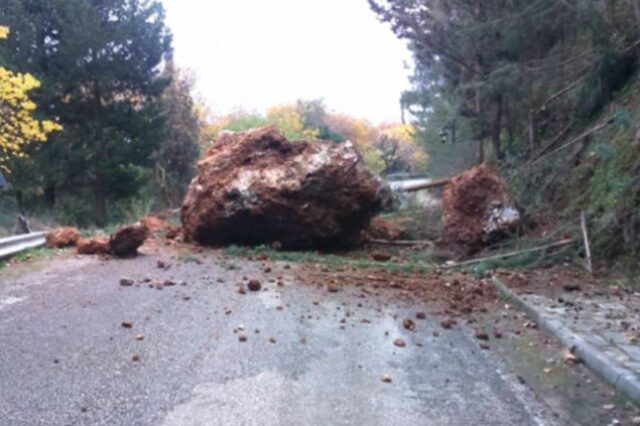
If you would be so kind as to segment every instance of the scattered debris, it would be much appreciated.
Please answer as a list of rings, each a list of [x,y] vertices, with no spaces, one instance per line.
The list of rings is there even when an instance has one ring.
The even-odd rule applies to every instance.
[[[337,144],[325,141],[310,141],[289,142],[273,125],[260,128],[238,133],[224,132],[199,163],[199,175],[192,181],[182,206],[181,218],[186,239],[209,245],[219,245],[231,243],[251,245],[270,244],[277,240],[286,249],[351,247],[359,243],[361,231],[369,224],[371,218],[392,201],[389,186],[369,171],[351,143]]]
[[[562,356],[564,363],[570,365],[574,365],[579,364],[583,361],[571,351],[573,350],[568,349],[563,351]]]
[[[381,377],[381,381],[384,383],[391,383],[392,381],[392,379],[390,375],[385,373]]]
[[[133,286],[134,284],[134,280],[129,278],[121,278],[120,281],[120,286],[127,287]]]
[[[569,283],[562,286],[563,290],[567,292],[576,292],[581,290],[581,286],[577,284],[573,283]]]
[[[398,347],[400,347],[402,348],[406,346],[406,342],[401,338],[398,338],[394,340],[393,344]]]
[[[64,248],[68,247],[75,246],[80,238],[80,233],[76,228],[70,227],[63,227],[50,231],[46,236],[47,246],[50,248]]]
[[[481,340],[487,341],[489,340],[489,336],[488,333],[479,330],[475,332],[475,335],[476,339]]]
[[[248,282],[248,289],[253,292],[260,291],[262,287],[260,281],[253,279]]]
[[[448,320],[443,320],[441,323],[442,328],[447,329],[452,329],[453,327],[453,326],[457,325],[457,321],[453,319],[446,319]]]
[[[410,331],[415,331],[416,329],[416,324],[413,320],[409,319],[405,319],[403,322],[403,324],[404,328]]]

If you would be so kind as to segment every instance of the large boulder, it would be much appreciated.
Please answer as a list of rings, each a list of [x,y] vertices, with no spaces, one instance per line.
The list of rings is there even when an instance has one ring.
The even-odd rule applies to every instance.
[[[244,132],[222,134],[214,145],[199,162],[199,173],[190,185],[181,210],[181,218],[186,239],[209,245],[241,244],[250,245],[278,243],[281,247],[291,249],[321,248],[325,249],[349,247],[357,244],[362,230],[368,226],[370,219],[382,210],[391,200],[389,187],[367,169],[358,153],[350,143],[338,144],[326,141],[288,141],[273,125]]]
[[[80,233],[76,228],[70,227],[64,227],[62,228],[55,229],[47,233],[46,238],[47,246],[50,248],[63,248],[73,246],[75,246],[80,237]]]
[[[460,249],[467,254],[472,254],[510,233],[518,230],[520,223],[521,215],[513,199],[509,194],[504,183],[498,175],[484,163],[467,171],[452,179],[443,191],[443,204],[444,238],[447,243]]]

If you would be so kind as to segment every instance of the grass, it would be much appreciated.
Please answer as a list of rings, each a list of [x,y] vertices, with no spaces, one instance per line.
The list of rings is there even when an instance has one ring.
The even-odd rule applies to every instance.
[[[15,255],[7,259],[0,260],[0,269],[4,268],[8,265],[10,260],[13,263],[23,263],[30,260],[45,259],[53,257],[59,252],[59,250],[47,248],[48,247],[40,247],[26,250]]]
[[[366,269],[371,268],[383,269],[392,272],[425,272],[438,266],[435,264],[429,264],[419,260],[415,260],[411,259],[403,263],[385,262],[379,262],[371,260],[362,253],[351,253],[348,255],[329,254],[307,251],[278,251],[266,246],[248,247],[241,247],[233,245],[225,248],[224,252],[227,256],[247,258],[264,256],[275,261],[281,261],[297,263],[313,263],[326,266],[330,269],[336,270],[341,267],[347,266]]]

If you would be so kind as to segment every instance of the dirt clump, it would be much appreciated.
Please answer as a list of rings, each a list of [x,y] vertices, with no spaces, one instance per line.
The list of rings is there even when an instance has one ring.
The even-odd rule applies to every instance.
[[[373,239],[395,241],[399,240],[405,237],[406,231],[404,227],[392,221],[378,216],[373,218],[365,232],[365,236],[369,239]]]
[[[50,248],[64,248],[68,247],[75,246],[80,238],[80,233],[76,228],[70,227],[63,227],[50,231],[46,236],[47,246]]]
[[[371,218],[392,202],[389,186],[367,169],[360,155],[351,143],[337,144],[326,141],[289,141],[272,125],[244,132],[224,132],[199,162],[199,174],[191,183],[181,209],[181,217],[185,239],[207,245],[241,244],[246,245],[271,244],[275,242],[284,249],[306,249],[317,248],[328,249],[353,247],[359,243],[362,230],[368,226]]]
[[[77,243],[76,248],[78,254],[85,255],[105,255],[109,253],[109,236],[95,236],[90,238],[80,238]]]
[[[468,255],[478,252],[485,246],[513,232],[517,231],[520,225],[521,215],[512,198],[507,191],[505,184],[498,175],[484,163],[467,171],[452,179],[443,191],[443,204],[444,240],[450,246]]]
[[[138,253],[138,248],[143,245],[148,236],[149,232],[147,228],[140,224],[136,224],[123,227],[119,229],[113,234],[111,236],[108,244],[110,253],[117,257],[123,258],[136,256]]]

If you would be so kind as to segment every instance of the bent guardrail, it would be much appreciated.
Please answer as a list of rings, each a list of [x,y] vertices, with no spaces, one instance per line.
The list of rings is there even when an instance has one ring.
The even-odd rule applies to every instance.
[[[20,235],[2,239],[0,239],[0,259],[7,258],[29,249],[40,247],[46,244],[46,233],[42,232],[35,232],[28,234]]]

